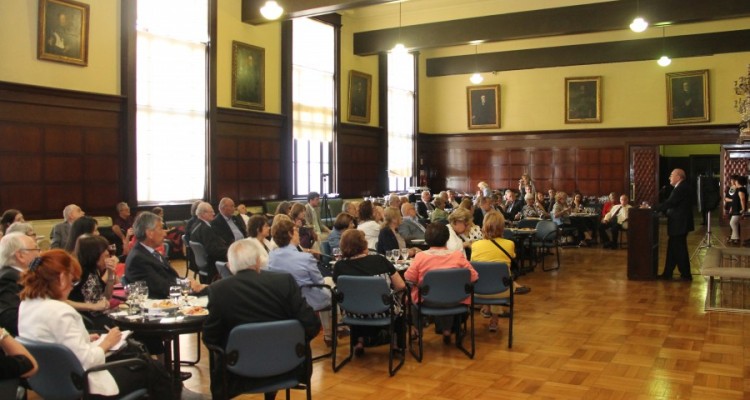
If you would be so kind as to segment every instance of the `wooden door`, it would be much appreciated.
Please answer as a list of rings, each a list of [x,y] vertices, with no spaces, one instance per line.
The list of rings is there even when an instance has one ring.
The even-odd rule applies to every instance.
[[[652,206],[658,204],[658,184],[659,162],[659,146],[630,146],[630,191],[631,203],[637,206],[645,201]]]

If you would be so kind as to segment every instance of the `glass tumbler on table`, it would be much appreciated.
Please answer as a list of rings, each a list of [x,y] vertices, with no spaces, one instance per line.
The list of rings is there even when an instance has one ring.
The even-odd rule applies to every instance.
[[[189,306],[188,297],[189,293],[190,295],[191,287],[190,280],[186,278],[184,279],[179,279],[178,277],[177,282],[181,289],[182,301],[184,306]]]
[[[402,248],[404,249],[400,249],[400,251],[401,259],[405,261],[408,260],[409,256],[409,249],[407,248]]]
[[[173,285],[175,286],[170,286],[169,291],[169,296],[171,301],[175,304],[179,304],[179,300],[181,296],[181,292],[182,292],[181,286]]]

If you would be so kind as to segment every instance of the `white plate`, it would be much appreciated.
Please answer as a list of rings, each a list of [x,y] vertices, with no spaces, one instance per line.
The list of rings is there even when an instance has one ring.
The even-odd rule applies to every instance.
[[[145,307],[150,313],[167,313],[172,312],[177,310],[179,306],[170,300],[151,300],[146,302]]]

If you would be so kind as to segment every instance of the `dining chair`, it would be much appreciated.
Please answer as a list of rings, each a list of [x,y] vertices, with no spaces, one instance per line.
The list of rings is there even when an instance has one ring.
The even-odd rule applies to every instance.
[[[507,264],[502,262],[483,262],[471,261],[472,267],[478,272],[478,279],[474,284],[474,304],[478,305],[499,306],[508,307],[508,317],[509,321],[508,330],[508,348],[512,348],[514,308],[514,302],[513,279]],[[481,297],[476,295],[496,296],[508,292],[508,297],[495,298]]]
[[[540,220],[536,219],[521,219],[523,220],[518,221],[517,227],[520,229],[531,228],[536,228],[537,224]]]
[[[254,379],[263,379],[266,384],[244,392],[247,393],[262,393],[285,389],[287,400],[290,400],[290,389],[304,384],[307,400],[311,399],[311,389],[310,376],[312,369],[309,344],[306,339],[303,326],[297,319],[265,322],[249,323],[236,326],[230,331],[225,349],[215,345],[206,345],[212,356],[212,362],[220,378],[221,394],[217,400],[227,399],[237,395],[236,393],[227,393],[227,379],[229,373],[239,378]],[[301,366],[305,369],[305,374],[288,374]],[[301,380],[297,375],[304,376]]]
[[[357,276],[343,275],[338,277],[333,295],[333,309],[340,308],[343,315],[341,323],[351,326],[388,327],[389,336],[389,361],[388,370],[391,377],[403,366],[405,359],[405,349],[397,347],[396,340],[398,334],[402,339],[405,335],[405,324],[400,324],[401,329],[397,333],[396,326],[398,317],[393,296],[386,280],[381,277],[373,276]],[[335,373],[352,359],[357,338],[350,336],[349,355],[337,365],[336,361],[338,340],[334,334],[332,346],[332,368]],[[332,330],[336,332],[339,322],[336,313],[333,313],[333,325]],[[398,357],[398,364],[394,366],[394,357]]]
[[[558,226],[552,221],[546,220],[542,220],[537,223],[535,236],[531,247],[536,249],[537,257],[542,259],[542,271],[548,271],[555,270],[560,268],[560,254],[559,231]],[[543,250],[547,250],[555,248],[557,263],[554,268],[545,268],[545,257],[542,253]]]
[[[85,370],[78,359],[71,350],[63,345],[55,343],[46,343],[25,339],[19,336],[18,341],[25,346],[37,361],[39,368],[37,373],[27,379],[32,390],[45,400],[58,400],[87,399],[91,397],[89,390],[88,375],[94,372],[106,370],[116,367],[134,367],[147,368],[146,361],[135,358],[110,362]],[[148,395],[148,383],[146,380],[143,387],[129,393],[118,395],[118,399],[125,400],[139,399]]]
[[[416,311],[416,318],[406,318],[412,327],[416,321],[416,327],[418,334],[416,340],[418,344],[415,353],[412,337],[412,330],[408,329],[409,345],[409,351],[419,363],[423,360],[423,331],[422,316],[430,316],[434,317],[464,315],[468,317],[458,324],[456,335],[456,346],[466,354],[472,360],[475,353],[474,319],[472,311],[474,307],[473,285],[471,281],[471,274],[469,269],[459,268],[447,268],[427,272],[424,276],[421,284],[417,285],[418,293],[418,299],[414,305],[415,311],[408,307],[409,316]],[[467,333],[470,337],[471,349],[466,349],[463,345],[463,340]],[[462,302],[467,299],[471,302],[468,306]],[[470,322],[470,330],[467,331],[467,318]]]
[[[187,278],[189,273],[191,270],[196,271],[196,267],[194,265],[195,262],[193,253],[191,247],[186,239],[186,235],[182,235],[181,237],[183,245],[184,245],[185,253],[186,266],[184,278]],[[195,278],[198,272],[194,272],[194,276]]]
[[[331,294],[331,300],[333,303],[333,294],[331,286],[324,284],[306,284],[300,286],[300,289],[305,288],[319,288],[324,290],[328,290]],[[320,312],[328,312],[331,316],[331,323],[333,326],[333,314],[335,314],[334,310],[338,310],[331,304],[325,307],[317,309],[313,309],[320,319]],[[329,357],[333,354],[333,350],[316,356],[311,356],[311,361],[317,361],[324,358]],[[331,341],[330,345],[332,348],[334,338],[338,336],[338,332],[331,327]],[[326,347],[330,344],[326,343]],[[321,323],[323,320],[321,317]]]
[[[222,279],[224,279],[232,276],[232,274],[230,270],[229,270],[227,266],[227,262],[223,261],[216,261],[215,264],[217,270]]]
[[[191,248],[193,253],[198,275],[203,276],[210,282],[212,280],[210,276],[208,261],[208,256],[206,251],[204,247],[201,243],[193,241],[189,241],[189,247]]]
[[[629,234],[628,229],[622,226],[621,225],[619,232],[618,245],[620,249],[625,248],[628,246]],[[624,225],[627,221],[627,219],[626,218],[623,222]]]

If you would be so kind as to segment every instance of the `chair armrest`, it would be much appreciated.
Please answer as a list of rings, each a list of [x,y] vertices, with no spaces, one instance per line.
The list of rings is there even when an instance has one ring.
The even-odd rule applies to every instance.
[[[88,376],[91,373],[100,371],[109,370],[118,367],[122,367],[139,366],[145,369],[149,368],[146,361],[138,358],[133,358],[129,359],[121,360],[116,361],[108,362],[101,365],[95,366],[85,371],[83,376],[84,396],[85,399],[90,392]],[[143,388],[148,389],[148,381],[146,381]],[[148,376],[148,372],[146,375]]]

